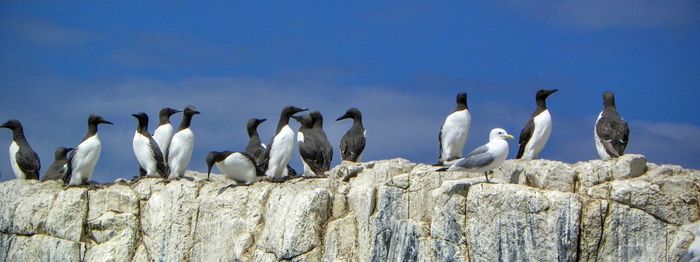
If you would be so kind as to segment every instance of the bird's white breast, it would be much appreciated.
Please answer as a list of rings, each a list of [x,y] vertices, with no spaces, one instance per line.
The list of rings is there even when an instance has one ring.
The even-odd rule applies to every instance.
[[[597,152],[599,156],[602,160],[607,160],[611,159],[610,155],[607,152],[597,132],[597,129],[598,123],[602,117],[603,111],[602,113],[602,110],[597,119],[593,129],[594,133],[594,139],[596,147]]]
[[[233,153],[226,158],[222,161],[216,163],[217,168],[226,176],[231,179],[240,183],[249,184],[256,182],[257,178],[256,175],[256,168],[253,162],[249,161],[251,160],[239,153]]]
[[[74,153],[72,161],[72,175],[69,184],[72,185],[78,185],[88,181],[91,177],[101,152],[101,143],[97,134],[95,134],[78,145]]]
[[[297,142],[299,143],[303,143],[304,141],[304,136],[303,132],[298,132],[297,137]]]
[[[535,159],[544,147],[548,140],[551,133],[551,129],[552,125],[551,116],[548,110],[545,110],[533,118],[533,122],[535,127],[532,135],[527,142],[523,156],[523,159]]]
[[[17,179],[26,179],[26,175],[20,168],[16,160],[16,155],[19,150],[19,147],[16,142],[13,141],[10,145],[9,150],[9,156],[11,164],[13,171],[14,172]]]
[[[270,157],[268,164],[268,169],[266,172],[266,176],[273,178],[281,177],[282,173],[285,169],[291,158],[295,137],[294,133],[290,127],[286,124],[274,138],[271,146]]]
[[[147,175],[151,176],[156,175],[157,170],[157,164],[154,156],[150,146],[150,140],[145,136],[137,132],[135,132],[133,140],[133,149],[138,162],[141,166],[147,173]]]
[[[464,149],[464,145],[467,139],[471,121],[471,117],[469,111],[465,109],[465,110],[456,111],[447,116],[443,125],[441,134],[442,146],[443,151],[441,156],[442,160],[457,158],[461,157]]]
[[[193,151],[194,135],[190,128],[186,128],[177,132],[173,137],[169,147],[168,164],[171,170],[170,178],[178,177],[183,175],[191,159],[192,151]]]
[[[153,135],[153,139],[155,140],[159,147],[164,157],[165,155],[166,157],[167,150],[173,136],[173,129],[172,125],[169,123],[160,126],[156,128]]]

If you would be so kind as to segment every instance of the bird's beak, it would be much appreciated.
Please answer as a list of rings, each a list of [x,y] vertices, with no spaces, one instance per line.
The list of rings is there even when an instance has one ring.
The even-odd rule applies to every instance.
[[[100,123],[106,124],[113,125],[113,123],[105,120],[102,120]]]
[[[0,126],[0,127],[5,128],[6,128],[10,129],[9,122],[10,121],[6,122],[1,125]]]
[[[261,123],[266,121],[268,119],[258,119],[258,123]]]
[[[507,134],[503,137],[510,139],[514,139],[514,136],[510,135],[511,134]]]
[[[195,111],[191,114],[195,115],[196,114],[200,114],[200,112],[199,111]]]
[[[132,114],[132,116],[138,118],[138,115],[136,114]]]
[[[345,113],[347,114],[345,114],[342,116],[336,119],[336,121],[339,121],[350,117],[349,114]]]

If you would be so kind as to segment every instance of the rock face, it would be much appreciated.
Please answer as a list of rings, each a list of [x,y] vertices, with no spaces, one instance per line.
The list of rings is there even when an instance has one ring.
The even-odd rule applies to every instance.
[[[169,182],[148,177],[133,184],[113,184],[94,189],[77,187],[66,188],[56,181],[14,180],[0,184],[0,261],[386,261],[677,261],[693,240],[693,230],[700,225],[700,172],[669,165],[658,166],[647,162],[643,156],[627,155],[612,161],[592,161],[569,164],[545,160],[508,160],[491,176],[493,183],[484,183],[483,173],[435,172],[433,167],[396,159],[338,166],[322,179],[295,179],[282,183],[261,182],[250,186],[240,186],[217,175],[205,182],[203,174],[188,172],[185,179]]]

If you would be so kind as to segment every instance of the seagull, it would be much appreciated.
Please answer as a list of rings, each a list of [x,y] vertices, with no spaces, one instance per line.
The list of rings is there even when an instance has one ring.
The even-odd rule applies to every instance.
[[[464,158],[460,159],[448,168],[441,168],[436,171],[456,171],[479,172],[484,172],[487,182],[490,182],[488,178],[488,173],[493,169],[499,166],[504,162],[508,155],[509,149],[509,145],[505,139],[513,139],[514,137],[501,128],[495,128],[490,131],[489,142],[473,150]]]

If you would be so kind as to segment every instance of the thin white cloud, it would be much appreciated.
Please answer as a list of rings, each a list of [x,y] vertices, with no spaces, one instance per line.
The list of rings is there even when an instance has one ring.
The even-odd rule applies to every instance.
[[[673,0],[665,1],[643,0],[593,0],[585,1],[565,0],[561,1],[549,0],[503,0],[500,4],[534,19],[557,25],[571,26],[588,30],[592,30],[608,28],[625,27],[637,28],[642,27],[674,27],[685,26],[698,23],[697,11],[700,7],[700,2],[691,0]]]
[[[69,47],[78,46],[84,44],[97,35],[93,33],[73,28],[62,26],[47,22],[35,20],[14,20],[7,23],[8,28],[18,37],[30,42],[44,46],[53,47]]]

